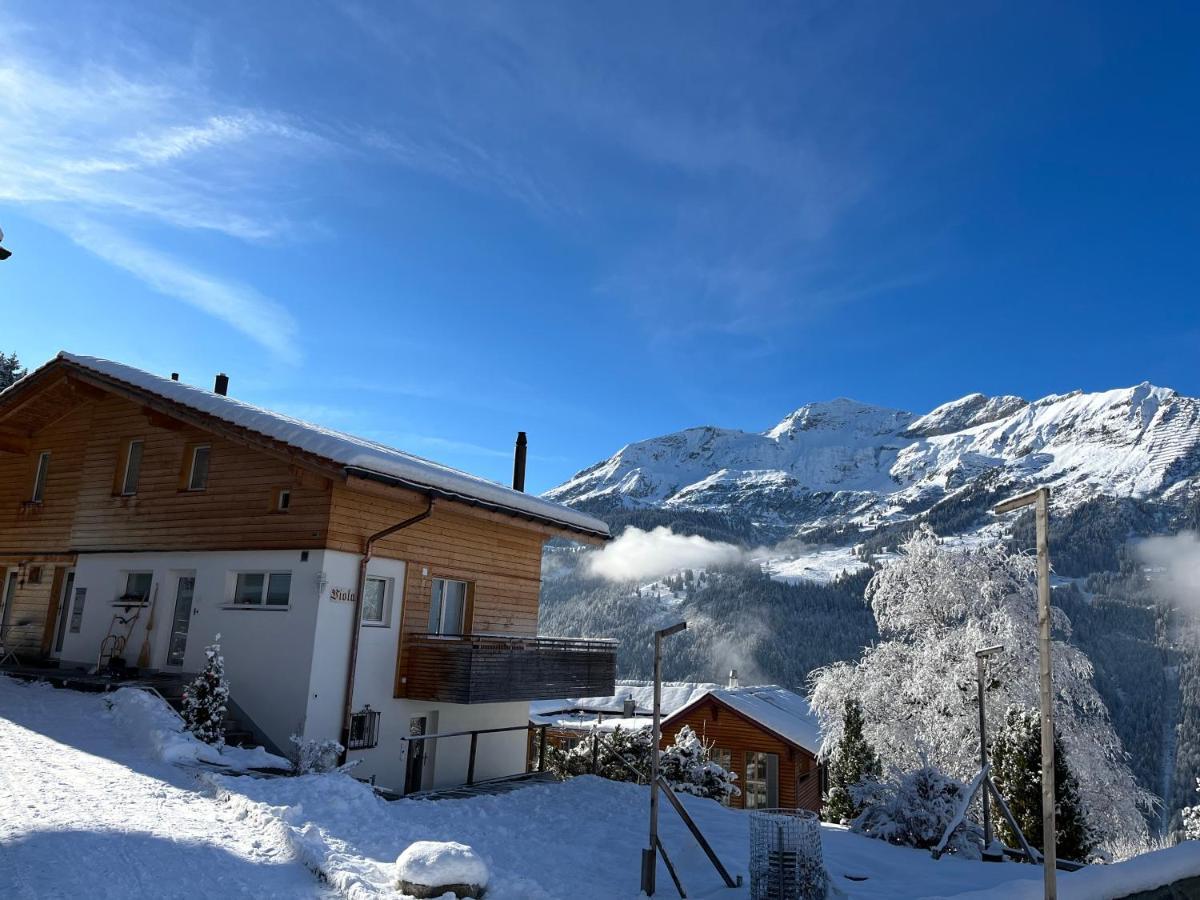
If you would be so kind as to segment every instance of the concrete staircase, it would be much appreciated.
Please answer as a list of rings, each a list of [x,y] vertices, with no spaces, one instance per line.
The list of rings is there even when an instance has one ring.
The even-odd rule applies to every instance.
[[[224,732],[226,745],[236,747],[256,747],[262,742],[257,739],[248,723],[234,713],[228,711],[222,724]],[[187,683],[184,679],[179,679],[156,686],[157,692],[178,712],[182,715],[183,703],[183,691]]]

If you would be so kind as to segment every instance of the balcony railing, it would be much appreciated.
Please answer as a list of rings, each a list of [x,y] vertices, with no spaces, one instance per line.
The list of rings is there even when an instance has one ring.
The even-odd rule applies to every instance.
[[[615,692],[616,642],[611,640],[493,635],[450,635],[408,634],[402,650],[407,680],[401,686],[401,697],[463,704],[610,695]]]

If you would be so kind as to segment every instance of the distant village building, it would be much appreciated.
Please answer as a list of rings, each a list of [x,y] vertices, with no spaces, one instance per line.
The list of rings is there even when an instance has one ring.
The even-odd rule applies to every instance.
[[[714,760],[737,775],[741,795],[730,799],[730,805],[739,808],[798,808],[819,812],[823,790],[823,769],[819,763],[820,733],[816,718],[802,696],[779,686],[739,686],[733,677],[730,684],[669,682],[662,685],[662,748],[672,744],[679,729],[688,724],[712,749]],[[596,728],[602,733],[618,727],[625,729],[651,727],[654,685],[641,681],[618,681],[614,695],[536,701],[530,705],[530,725],[546,728],[548,741],[565,747],[586,739]]]
[[[62,354],[0,393],[0,649],[8,664],[83,671],[192,674],[202,667],[204,647],[220,632],[233,705],[259,740],[286,752],[290,737],[342,740],[358,775],[403,794],[524,771],[528,702],[568,692],[603,693],[614,689],[614,643],[537,636],[542,545],[552,536],[599,544],[609,537],[606,524],[579,511],[353,436],[338,433],[229,398],[227,377],[219,376],[212,392],[106,360]],[[519,444],[514,484],[523,485],[523,447]]]

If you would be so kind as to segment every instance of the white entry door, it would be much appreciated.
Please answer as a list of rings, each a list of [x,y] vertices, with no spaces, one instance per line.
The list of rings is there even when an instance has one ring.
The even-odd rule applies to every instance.
[[[176,583],[176,595],[166,662],[167,666],[180,667],[184,664],[188,634],[193,608],[195,581],[195,575],[180,575]]]
[[[57,600],[57,612],[55,622],[55,635],[50,654],[52,658],[60,659],[70,616],[70,608],[74,585],[75,571],[71,568],[64,576],[63,585]]]

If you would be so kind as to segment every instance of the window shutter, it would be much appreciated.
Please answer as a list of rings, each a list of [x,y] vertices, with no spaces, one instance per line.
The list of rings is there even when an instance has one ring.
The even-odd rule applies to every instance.
[[[779,792],[778,788],[779,774],[779,758],[778,754],[770,753],[767,756],[767,804],[768,808],[778,808],[779,804]]]

